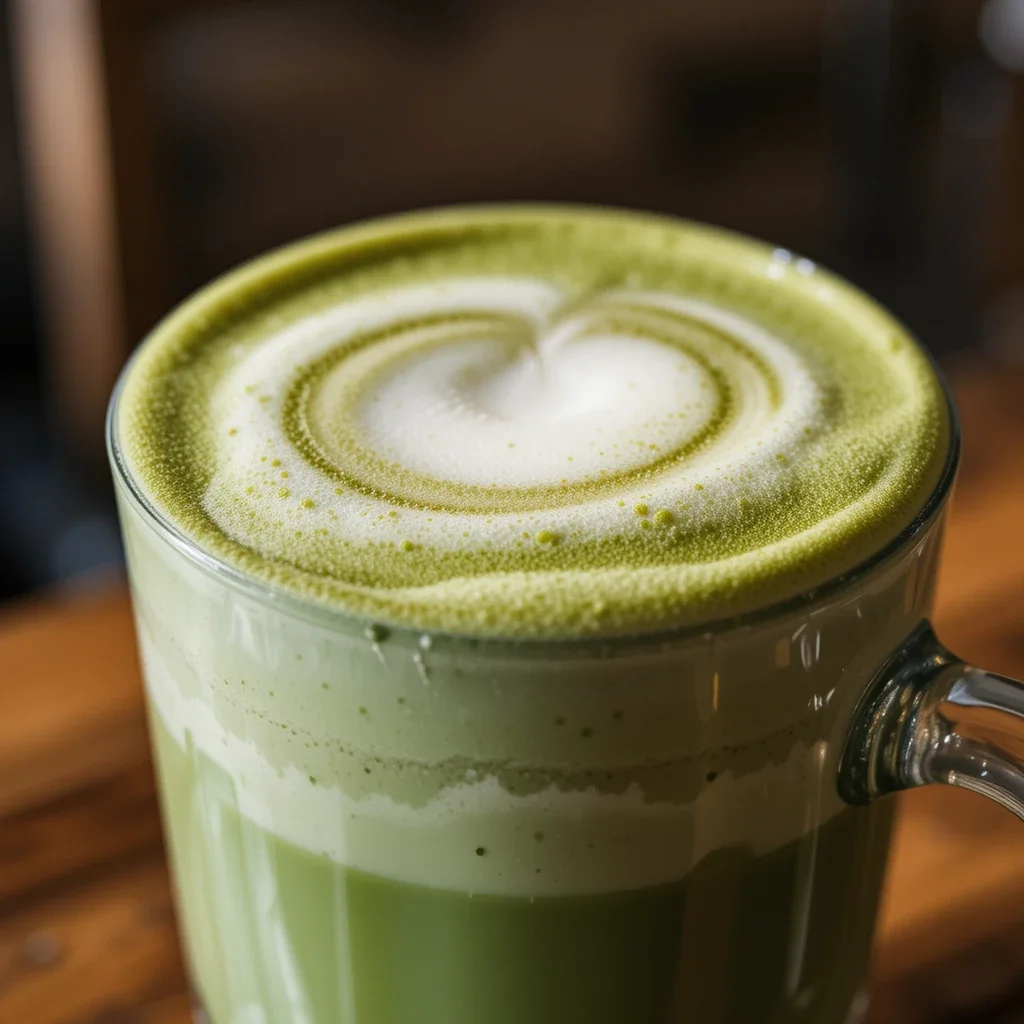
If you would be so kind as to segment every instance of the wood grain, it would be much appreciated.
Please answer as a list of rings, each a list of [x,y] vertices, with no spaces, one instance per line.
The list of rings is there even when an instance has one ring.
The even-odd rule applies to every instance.
[[[7,610],[0,617],[0,1016],[1,1024],[187,1024],[189,1001],[178,946],[154,792],[128,601],[122,583],[84,595],[50,595]],[[1024,830],[1007,812],[971,794],[935,787],[904,794],[878,939],[871,1024],[1024,1024]],[[936,622],[941,636],[958,653],[997,671],[1024,676],[1024,546],[1017,517],[1024,506],[1024,369],[954,367],[964,426],[964,464],[949,526]]]
[[[179,1000],[185,991],[167,879],[162,859],[154,854],[121,862],[115,870],[107,871],[65,891],[54,891],[5,918],[0,928],[0,1008],[3,1020],[31,1024],[64,1024],[87,1021],[123,1024],[150,1019],[149,1012],[174,997],[184,1011],[187,1004]]]
[[[122,584],[97,594],[50,597],[5,612],[0,637],[0,664],[4,671],[0,702],[0,817],[72,791],[91,780],[108,777],[135,765],[146,764],[148,759],[141,694],[128,599]]]

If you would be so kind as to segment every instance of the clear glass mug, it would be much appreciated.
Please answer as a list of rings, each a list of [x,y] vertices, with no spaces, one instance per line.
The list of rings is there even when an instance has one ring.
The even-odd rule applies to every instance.
[[[859,1019],[893,810],[884,794],[933,781],[974,789],[1024,817],[1023,686],[964,664],[939,645],[928,626],[944,512],[960,451],[955,429],[943,477],[918,519],[867,564],[796,600],[706,628],[605,640],[512,641],[425,634],[368,623],[274,590],[201,551],[149,506],[120,456],[115,392],[109,433],[178,909],[199,1010],[211,1024],[784,1024],[832,1024]]]

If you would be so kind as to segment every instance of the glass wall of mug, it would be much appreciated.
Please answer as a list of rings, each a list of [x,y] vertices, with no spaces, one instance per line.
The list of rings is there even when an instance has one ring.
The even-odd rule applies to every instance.
[[[173,874],[193,986],[212,1024],[571,1024],[753,1024],[758,1021],[838,1024],[859,1014],[890,830],[890,804],[850,807],[838,795],[836,779],[851,718],[877,671],[930,611],[942,510],[868,570],[774,611],[712,629],[631,638],[519,642],[423,634],[359,621],[280,593],[209,559],[154,518],[121,477],[118,489]]]

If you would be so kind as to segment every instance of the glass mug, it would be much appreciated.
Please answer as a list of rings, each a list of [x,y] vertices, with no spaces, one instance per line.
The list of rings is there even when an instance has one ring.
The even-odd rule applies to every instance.
[[[1024,767],[1009,737],[1021,734],[1024,686],[966,665],[940,646],[928,626],[945,508],[960,453],[955,425],[942,479],[916,521],[865,565],[803,596],[729,622],[644,636],[556,641],[471,638],[380,627],[273,589],[198,549],[148,504],[121,456],[116,425],[119,388],[112,399],[108,438],[122,522],[173,876],[199,1018],[222,1024],[794,1024],[859,1020],[893,807],[878,796],[931,781],[972,788],[1024,816]]]

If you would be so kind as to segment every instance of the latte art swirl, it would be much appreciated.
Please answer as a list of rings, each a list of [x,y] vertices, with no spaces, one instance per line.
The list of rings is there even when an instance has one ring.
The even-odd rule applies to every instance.
[[[327,281],[224,323],[192,313],[203,328],[181,349],[170,340],[190,313],[187,306],[144,351],[134,377],[142,391],[126,418],[127,448],[156,498],[186,530],[252,571],[359,613],[429,627],[485,632],[576,633],[666,625],[743,608],[848,567],[912,517],[935,481],[945,425],[940,393],[920,353],[880,311],[847,289],[835,311],[838,285],[788,266],[788,257],[688,227],[587,213],[565,223],[553,216],[508,215],[512,230],[488,219],[411,222],[408,235],[364,266],[330,272],[330,259],[359,249],[344,233],[322,244]],[[674,249],[649,270],[641,256],[647,246]],[[169,407],[177,409],[179,447],[168,445]],[[616,229],[637,251],[635,260],[611,245]],[[172,461],[194,485],[170,489]],[[171,353],[176,377],[153,372]],[[538,238],[554,249],[538,258]],[[161,416],[165,449],[156,445]]]
[[[523,514],[545,524],[593,532],[616,525],[643,499],[665,502],[678,511],[686,490],[731,480],[765,484],[779,474],[781,453],[795,449],[819,418],[819,395],[807,368],[787,349],[754,325],[702,304],[656,294],[607,294],[560,316],[566,298],[539,281],[476,278],[387,293],[343,306],[268,338],[235,367],[213,396],[214,418],[232,425],[220,440],[218,471],[205,501],[211,514],[250,490],[253,511],[288,480],[289,496],[323,512],[309,520],[332,536],[401,542],[409,532],[438,544],[462,548],[463,533],[485,526],[473,543],[502,543],[496,523],[508,518],[508,539],[518,544]],[[366,517],[332,518],[338,496],[367,498]],[[401,526],[387,512],[403,509]],[[371,514],[386,514],[382,527]]]

